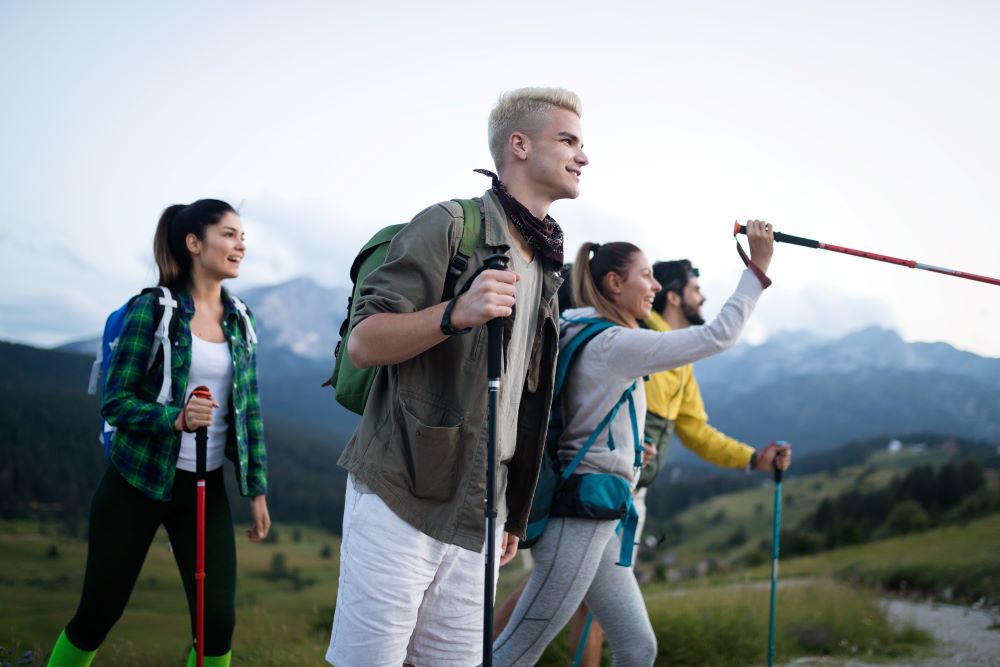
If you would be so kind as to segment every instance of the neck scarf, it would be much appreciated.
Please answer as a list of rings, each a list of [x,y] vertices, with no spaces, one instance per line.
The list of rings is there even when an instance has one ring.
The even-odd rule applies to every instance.
[[[536,217],[520,202],[509,193],[506,187],[496,174],[486,169],[476,169],[475,172],[492,178],[492,191],[498,198],[509,220],[532,248],[558,269],[563,266],[563,243],[564,237],[562,229],[552,217],[547,215],[541,220]]]

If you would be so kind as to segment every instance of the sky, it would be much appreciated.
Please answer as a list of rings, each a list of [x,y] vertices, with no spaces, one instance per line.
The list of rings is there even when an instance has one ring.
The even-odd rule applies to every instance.
[[[0,333],[0,338],[47,346],[97,334],[107,313],[156,279],[151,250],[153,230],[163,207],[213,196],[241,205],[249,250],[234,291],[307,275],[328,286],[346,284],[351,260],[363,241],[383,225],[404,221],[435,201],[479,195],[489,183],[472,169],[492,166],[486,144],[486,118],[500,91],[528,85],[555,85],[573,89],[583,99],[583,140],[591,163],[584,168],[579,199],[557,202],[550,211],[565,229],[568,256],[584,241],[632,240],[654,260],[687,257],[700,267],[710,315],[726,300],[742,269],[731,234],[733,220],[766,219],[779,231],[981,274],[1000,276],[1000,245],[993,231],[1000,209],[1000,4],[989,2],[395,2],[85,3],[0,1]],[[779,331],[802,330],[833,337],[874,323],[897,329],[907,341],[942,341],[986,356],[1000,355],[1000,288],[800,247],[778,245],[770,272],[773,280],[744,336],[755,344]]]

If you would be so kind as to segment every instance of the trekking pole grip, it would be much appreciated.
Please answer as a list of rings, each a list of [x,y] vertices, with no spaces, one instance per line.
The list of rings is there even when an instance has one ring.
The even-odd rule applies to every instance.
[[[198,475],[203,476],[206,474],[207,461],[207,427],[203,426],[197,429],[195,434],[196,462],[196,471]],[[212,400],[212,396],[208,387],[202,386],[198,386],[192,392],[191,396],[203,399]]]
[[[501,373],[502,345],[502,318],[494,318],[487,323],[488,335],[488,352],[487,361],[489,378],[499,378]],[[484,267],[489,270],[507,270],[510,258],[504,254],[497,253],[489,256],[484,260]]]
[[[775,242],[787,243],[812,248],[819,248],[819,242],[815,240],[809,239],[780,232],[774,232],[774,238]],[[736,222],[734,226],[734,236],[737,234],[746,234],[746,226]]]
[[[774,479],[775,483],[779,484],[782,482],[784,470],[777,467],[777,454],[774,461]],[[790,447],[790,443],[784,440],[778,440],[774,442],[771,444],[782,447]]]

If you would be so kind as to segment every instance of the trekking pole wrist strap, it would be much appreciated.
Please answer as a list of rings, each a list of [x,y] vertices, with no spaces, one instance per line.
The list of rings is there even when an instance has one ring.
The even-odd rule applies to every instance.
[[[194,430],[190,429],[187,423],[186,416],[186,405],[181,410],[181,431],[185,433],[194,433]]]
[[[470,332],[473,328],[469,327],[462,329],[454,329],[452,325],[451,318],[454,306],[458,299],[465,291],[453,297],[446,305],[440,324],[440,331],[446,336],[462,335]]]
[[[755,264],[751,260],[743,249],[738,239],[736,241],[737,251],[745,265],[754,273],[763,289],[767,289],[772,283],[771,279]]]

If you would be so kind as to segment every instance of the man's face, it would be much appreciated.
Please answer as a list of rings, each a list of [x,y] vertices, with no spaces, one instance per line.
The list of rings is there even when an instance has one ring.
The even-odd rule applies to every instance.
[[[526,166],[531,179],[538,191],[552,201],[568,198],[576,198],[579,194],[579,185],[582,169],[589,161],[583,149],[580,119],[575,113],[561,108],[554,108],[546,113],[540,127],[529,135]]]
[[[690,277],[684,288],[680,305],[683,315],[691,325],[701,325],[706,322],[703,318],[701,309],[706,300],[701,293],[697,277]]]

